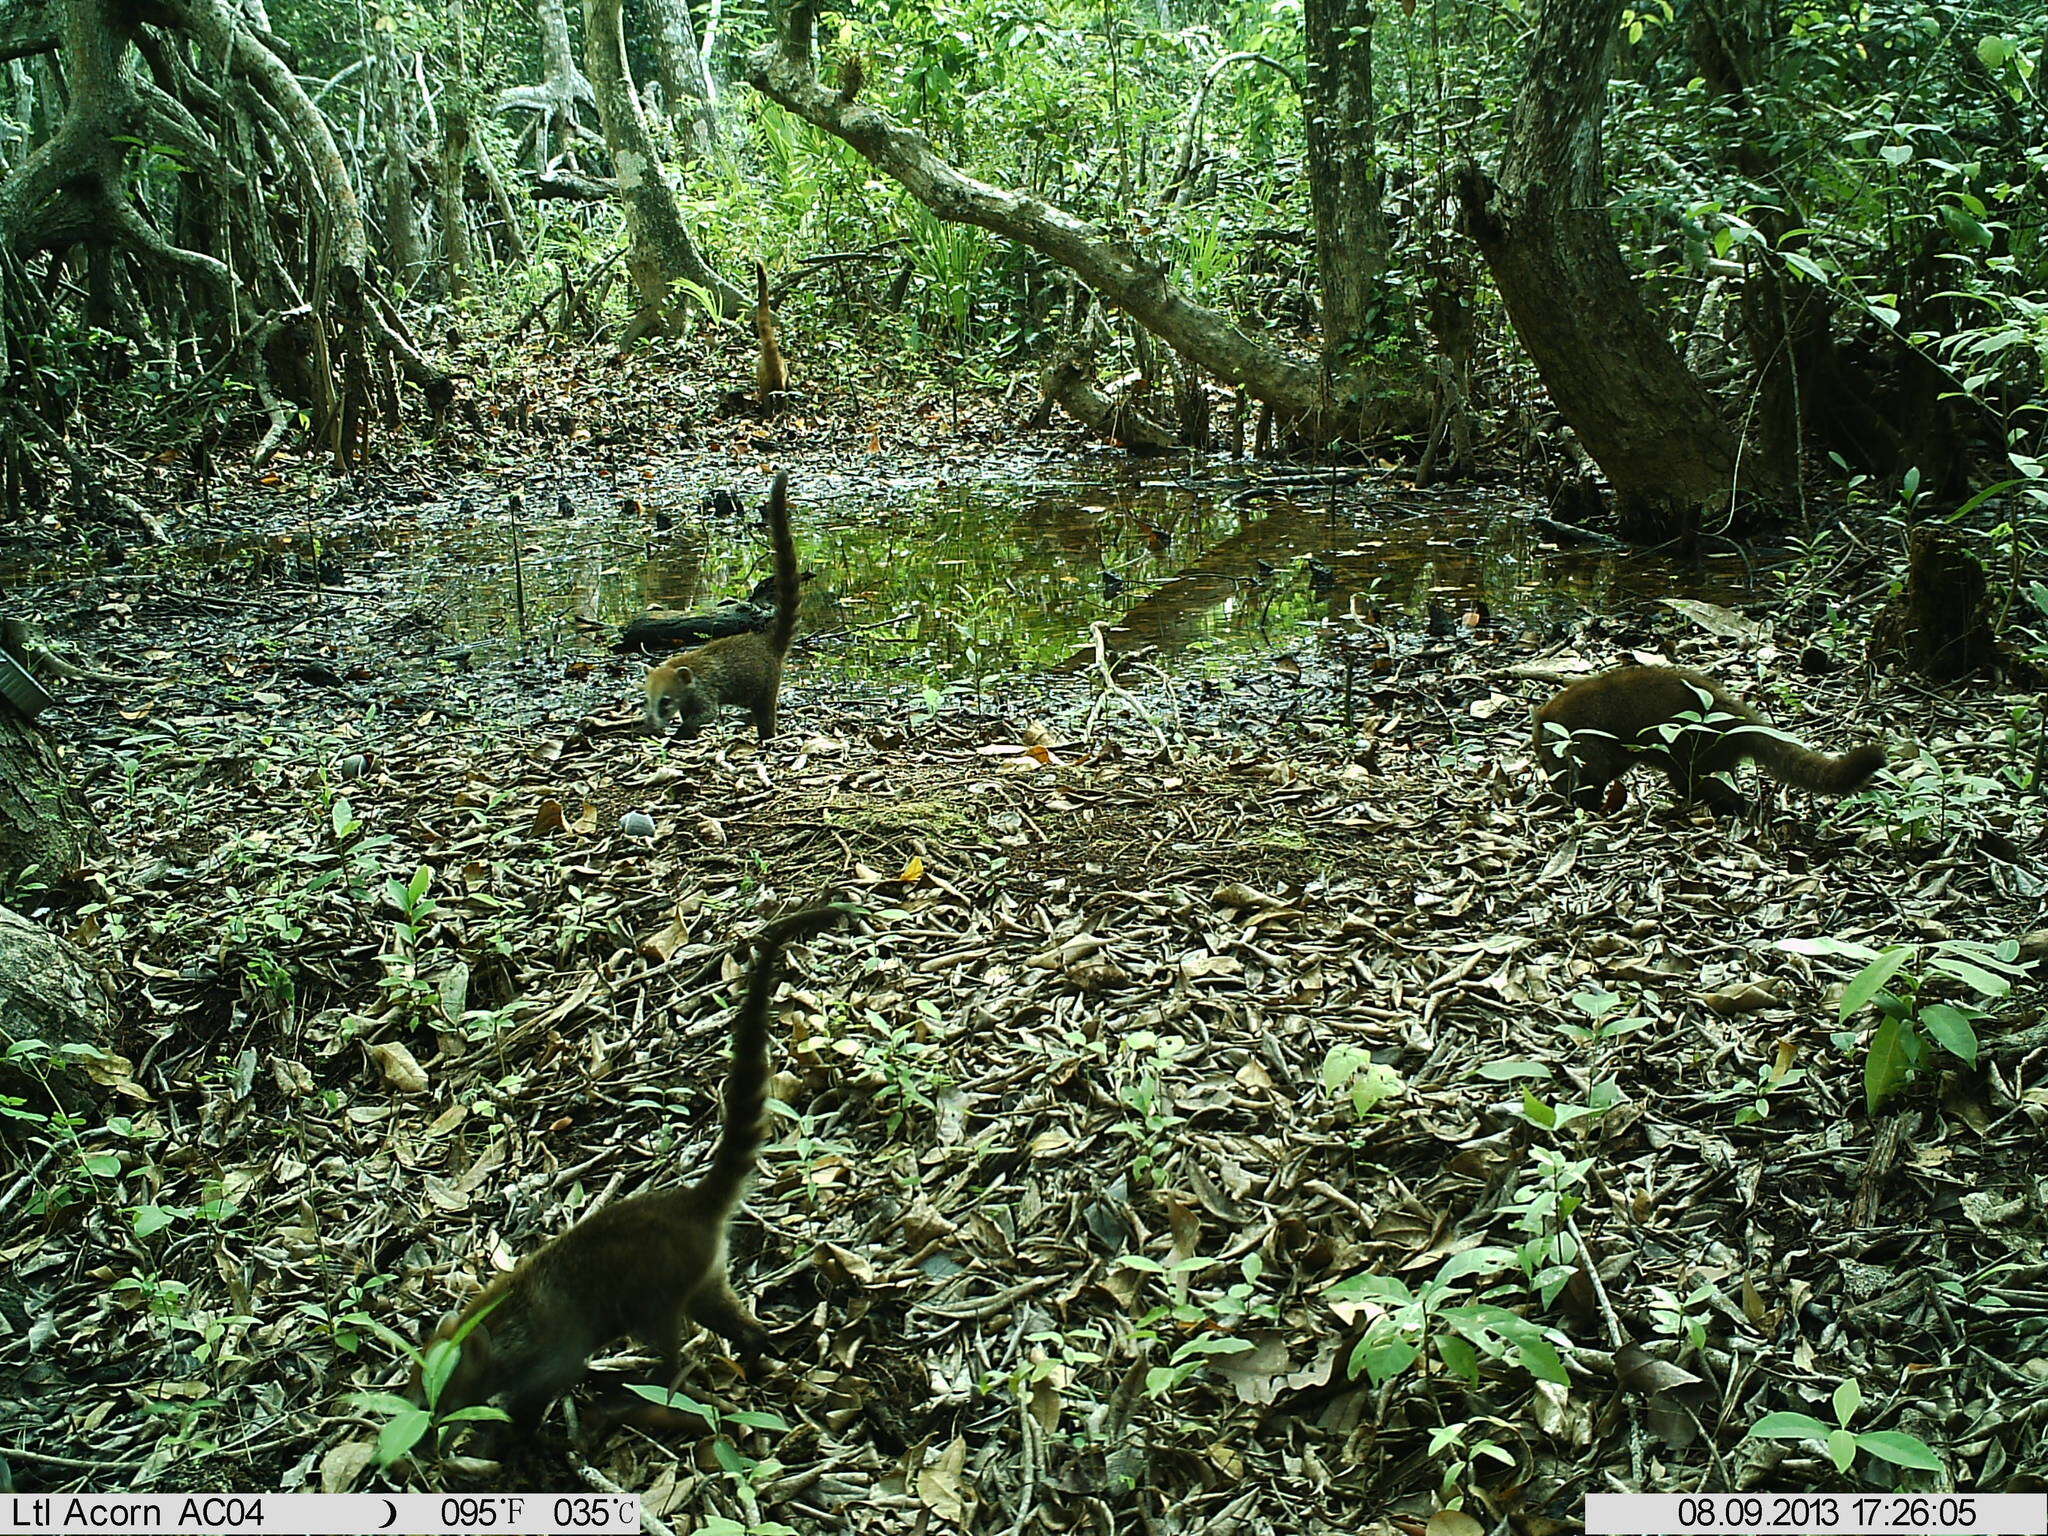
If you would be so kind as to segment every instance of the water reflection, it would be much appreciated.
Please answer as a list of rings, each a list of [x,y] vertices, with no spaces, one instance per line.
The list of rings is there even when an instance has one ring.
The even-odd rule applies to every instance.
[[[1667,560],[1545,547],[1519,503],[1475,495],[1437,500],[1394,488],[1283,496],[1225,484],[1032,482],[855,489],[819,476],[793,506],[801,565],[818,575],[805,589],[805,631],[841,635],[806,663],[829,671],[891,675],[906,664],[937,675],[970,676],[1062,666],[1090,653],[1091,625],[1104,624],[1111,649],[1257,651],[1296,646],[1309,622],[1365,607],[1421,613],[1430,600],[1482,600],[1507,621],[1565,608],[1605,609],[1628,597],[1679,595],[1724,602],[1742,597],[1745,572],[1736,556],[1694,567]],[[501,505],[463,517],[456,502],[418,509],[385,524],[135,554],[135,565],[191,572],[292,557],[372,575],[433,602],[441,634],[459,642],[514,644],[518,635],[512,548],[518,542],[530,634],[552,645],[602,644],[602,631],[652,607],[691,611],[746,592],[769,567],[764,534],[753,511],[761,486],[742,485],[748,516],[724,521],[699,510],[710,481],[645,495],[645,506],[594,493],[566,516],[533,497],[516,530]],[[1320,591],[1305,564],[1312,555],[1328,569]]]

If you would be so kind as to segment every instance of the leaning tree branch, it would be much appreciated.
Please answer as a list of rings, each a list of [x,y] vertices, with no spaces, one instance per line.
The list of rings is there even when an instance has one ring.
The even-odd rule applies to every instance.
[[[1219,379],[1240,385],[1292,423],[1312,427],[1324,414],[1319,371],[1254,338],[1221,313],[1193,302],[1167,280],[1165,266],[1145,259],[1106,232],[1035,196],[993,186],[969,177],[939,157],[926,138],[875,107],[841,101],[839,92],[817,80],[806,33],[791,25],[773,47],[761,50],[748,61],[745,78],[759,91],[806,122],[842,140],[918,199],[935,217],[988,230],[1037,251],[1070,270],[1105,299]]]

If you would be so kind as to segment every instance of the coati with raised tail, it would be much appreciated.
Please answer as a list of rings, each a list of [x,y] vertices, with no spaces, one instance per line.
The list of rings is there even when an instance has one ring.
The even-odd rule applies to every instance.
[[[706,1173],[694,1184],[635,1195],[592,1212],[487,1286],[460,1311],[440,1318],[428,1346],[458,1339],[460,1356],[433,1405],[439,1418],[502,1396],[516,1442],[529,1441],[550,1402],[581,1380],[593,1352],[623,1335],[632,1335],[659,1350],[672,1383],[687,1318],[732,1340],[743,1359],[759,1358],[767,1333],[734,1293],[727,1274],[727,1228],[756,1164],[770,1074],[769,1017],[784,947],[861,908],[837,903],[798,912],[770,923],[758,937],[742,1000],[733,1017],[720,1132]],[[414,1401],[423,1399],[418,1365],[411,1381]]]
[[[789,390],[789,376],[786,361],[780,349],[773,315],[770,305],[768,276],[763,262],[756,260],[757,294],[755,320],[758,342],[757,377],[758,403],[765,410],[771,406],[773,397]]]
[[[1785,736],[1729,691],[1702,674],[1683,668],[1626,666],[1570,684],[1535,710],[1535,759],[1555,789],[1583,810],[1601,810],[1609,786],[1640,760],[1665,771],[1682,802],[1702,801],[1717,814],[1739,814],[1747,807],[1744,797],[1714,775],[1748,760],[1782,783],[1824,794],[1841,795],[1854,791],[1886,764],[1884,748],[1874,744],[1856,747],[1838,758],[1818,753]]]
[[[797,620],[801,582],[786,504],[786,472],[776,473],[765,510],[773,554],[774,619],[767,629],[726,636],[681,654],[648,671],[645,681],[644,729],[658,735],[673,727],[692,740],[727,705],[742,705],[751,712],[761,741],[774,735],[782,667]]]

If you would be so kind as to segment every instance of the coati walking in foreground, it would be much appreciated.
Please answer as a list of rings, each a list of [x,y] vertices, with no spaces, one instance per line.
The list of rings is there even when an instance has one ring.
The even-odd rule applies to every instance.
[[[759,346],[757,365],[758,402],[764,411],[771,406],[773,396],[787,392],[789,385],[788,367],[779,346],[773,314],[770,307],[768,279],[764,263],[756,260],[757,292],[755,323]]]
[[[1639,760],[1664,770],[1682,801],[1702,800],[1717,814],[1740,814],[1746,806],[1743,796],[1712,775],[1748,759],[1781,783],[1838,796],[1855,790],[1886,764],[1883,748],[1864,744],[1837,758],[1817,753],[1777,732],[1733,694],[1700,673],[1681,668],[1630,666],[1604,672],[1568,686],[1535,710],[1535,754],[1552,787],[1583,809],[1599,811],[1607,788]]]
[[[767,1333],[734,1293],[727,1275],[726,1230],[756,1163],[770,1073],[769,1016],[783,947],[860,908],[828,904],[770,922],[759,937],[742,1001],[733,1016],[721,1128],[707,1172],[695,1184],[640,1194],[601,1208],[492,1281],[460,1311],[440,1319],[429,1345],[460,1336],[460,1357],[434,1405],[440,1417],[503,1395],[516,1440],[530,1439],[549,1403],[583,1378],[590,1355],[621,1335],[632,1334],[659,1351],[672,1383],[686,1317],[728,1338],[746,1359],[761,1354]],[[416,1402],[422,1394],[417,1366],[412,1385]]]
[[[786,473],[776,473],[765,511],[772,548],[775,613],[769,629],[726,636],[681,654],[650,670],[646,676],[644,728],[658,735],[675,725],[686,738],[695,738],[725,705],[742,705],[751,712],[761,741],[774,735],[782,667],[796,624],[801,582],[786,504]]]

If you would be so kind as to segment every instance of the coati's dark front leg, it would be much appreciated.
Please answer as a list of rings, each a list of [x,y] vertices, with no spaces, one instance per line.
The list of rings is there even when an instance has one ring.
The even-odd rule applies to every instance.
[[[1688,805],[1695,803],[1703,804],[1715,815],[1721,817],[1740,817],[1748,812],[1748,799],[1717,774],[1700,770],[1686,770],[1675,767],[1670,770],[1671,782],[1681,801]]]
[[[732,1290],[728,1281],[722,1277],[705,1285],[690,1299],[689,1313],[696,1322],[730,1341],[742,1359],[750,1362],[759,1358],[765,1350],[768,1332],[752,1315]]]
[[[1609,786],[1626,773],[1631,765],[1627,756],[1612,742],[1588,736],[1561,743],[1550,761],[1548,775],[1552,789],[1575,808],[1597,815],[1605,809]]]

